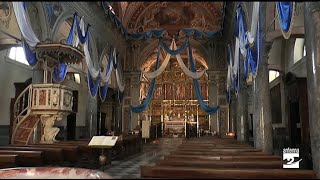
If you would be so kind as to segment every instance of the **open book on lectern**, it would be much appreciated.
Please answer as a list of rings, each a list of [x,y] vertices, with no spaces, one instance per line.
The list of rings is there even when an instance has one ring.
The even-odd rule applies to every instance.
[[[118,136],[93,136],[91,140],[88,145],[89,146],[113,146],[115,145],[118,138]]]

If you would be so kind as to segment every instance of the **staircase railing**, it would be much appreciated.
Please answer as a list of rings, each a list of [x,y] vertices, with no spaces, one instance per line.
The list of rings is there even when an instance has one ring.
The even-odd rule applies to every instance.
[[[32,102],[32,84],[31,84],[23,90],[17,98],[14,104],[13,110],[14,116],[13,128],[15,128],[18,123],[26,116],[30,114]]]

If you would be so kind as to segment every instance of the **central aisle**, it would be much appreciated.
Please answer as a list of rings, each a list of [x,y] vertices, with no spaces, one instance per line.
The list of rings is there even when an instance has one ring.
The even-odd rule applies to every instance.
[[[155,144],[151,143],[143,144],[143,149],[142,153],[140,153],[127,159],[120,161],[112,161],[111,165],[106,166],[105,172],[109,173],[109,175],[116,179],[129,178],[140,178],[140,165],[154,165],[156,164],[154,163],[163,158],[164,155],[168,155],[169,153],[170,152],[176,150],[176,149],[182,142],[186,140],[185,138],[159,138],[160,142],[159,144]]]

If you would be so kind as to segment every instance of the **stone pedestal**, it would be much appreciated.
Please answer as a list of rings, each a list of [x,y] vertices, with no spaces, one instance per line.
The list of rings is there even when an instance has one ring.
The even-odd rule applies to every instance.
[[[272,134],[272,122],[270,98],[269,78],[268,61],[268,53],[271,51],[272,43],[264,43],[263,53],[259,65],[258,69],[258,73],[253,83],[253,90],[254,94],[253,103],[254,106],[253,111],[253,123],[254,145],[257,148],[261,148],[265,152],[272,153],[273,149]]]
[[[320,116],[320,62],[320,53],[319,55],[320,47],[320,3],[315,1],[316,2],[305,2],[304,11],[304,18],[305,36],[307,64],[307,76],[308,96],[309,118],[310,134],[311,146],[313,165],[313,169],[317,174],[317,178],[320,178],[320,124],[319,118]]]
[[[244,74],[244,68],[241,62],[240,64],[240,75],[239,90],[237,100],[237,140],[242,141],[248,142],[249,138],[248,118],[248,102],[247,85],[246,80]]]

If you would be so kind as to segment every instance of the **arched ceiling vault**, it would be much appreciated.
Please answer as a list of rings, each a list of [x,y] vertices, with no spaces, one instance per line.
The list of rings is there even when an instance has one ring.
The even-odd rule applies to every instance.
[[[154,29],[166,29],[170,34],[174,34],[178,33],[180,29],[187,28],[193,28],[204,31],[209,31],[218,32],[222,30],[223,23],[224,17],[224,12],[225,2],[114,2],[110,3],[113,8],[116,14],[130,33],[140,33],[148,31]]]

